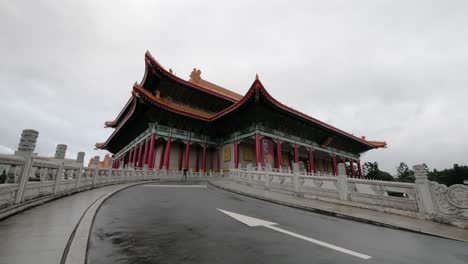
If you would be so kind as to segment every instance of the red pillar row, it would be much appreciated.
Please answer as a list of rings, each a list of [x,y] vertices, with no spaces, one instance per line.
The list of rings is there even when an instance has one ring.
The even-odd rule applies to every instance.
[[[277,161],[276,165],[277,168],[281,168],[282,164],[282,157],[281,142],[279,138],[278,137],[276,146],[277,148]]]
[[[188,140],[186,141],[185,156],[185,169],[189,170],[189,157],[190,145],[190,141]]]
[[[199,157],[200,151],[199,147],[196,147],[196,158],[195,167],[195,171],[198,172],[199,170]]]
[[[143,142],[141,143],[140,143],[138,151],[138,158],[137,162],[136,167],[140,167],[140,168],[142,167],[142,163],[143,159],[142,160],[143,152],[143,146],[144,146]]]
[[[137,164],[139,155],[138,154],[139,146],[138,143],[135,147],[134,154],[134,159],[133,166],[136,167],[137,167]]]
[[[128,163],[131,164],[133,163],[133,149],[130,149],[129,152],[129,156]]]
[[[148,167],[149,169],[153,169],[154,167],[154,158],[155,146],[156,134],[154,133],[152,133],[150,141],[149,152],[148,163]]]
[[[255,167],[256,167],[261,163],[261,159],[260,154],[261,156],[260,141],[260,135],[261,134],[257,133],[255,135],[255,146],[256,162]]]
[[[179,149],[178,164],[178,169],[179,171],[182,170],[182,166],[183,154],[183,146],[181,142],[179,145]]]
[[[296,144],[294,144],[294,163],[298,163],[299,161],[298,145]]]
[[[205,172],[206,172],[206,144],[203,144],[202,157],[202,171]]]
[[[353,160],[350,160],[351,174],[352,177],[355,177],[355,172]]]
[[[332,158],[333,174],[336,176],[338,176],[337,165],[336,159],[336,155],[334,154],[333,153]]]
[[[310,172],[316,173],[316,169],[314,159],[313,153],[313,149],[311,147],[309,150],[309,163],[310,169],[309,167]]]
[[[145,141],[144,149],[143,160],[143,166],[146,165],[148,165],[149,151],[149,141],[150,137],[147,137]]]
[[[170,156],[171,141],[171,137],[169,136],[167,140],[166,146],[165,157],[165,162],[164,166],[165,165],[167,170],[169,170]]]
[[[165,148],[164,144],[162,144],[161,149],[160,158],[159,165],[159,169],[163,169],[162,168],[164,164],[164,160]]]

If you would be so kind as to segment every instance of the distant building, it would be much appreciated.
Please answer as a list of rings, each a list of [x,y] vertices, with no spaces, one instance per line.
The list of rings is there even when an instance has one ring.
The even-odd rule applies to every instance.
[[[109,163],[112,159],[112,157],[108,154],[106,154],[103,161],[99,161],[98,167],[101,168],[108,168]],[[91,158],[88,163],[88,167],[94,167],[94,160],[95,159]]]
[[[96,143],[97,148],[107,150],[114,154],[113,167],[125,166],[144,167],[174,170],[188,169],[205,171],[210,170],[220,171],[247,166],[248,162],[255,166],[264,166],[268,164],[275,168],[287,169],[294,163],[299,163],[304,170],[337,175],[337,163],[347,163],[351,165],[352,174],[362,175],[359,156],[364,152],[372,149],[386,147],[386,142],[365,140],[365,137],[357,137],[287,106],[272,97],[257,77],[244,96],[202,79],[200,69],[193,69],[188,82],[173,74],[171,69],[166,70],[147,52],[145,56],[145,72],[142,82],[134,84],[131,97],[116,118],[112,121],[105,122],[106,127],[114,128],[113,134],[103,143]],[[295,87],[286,87],[292,94]]]

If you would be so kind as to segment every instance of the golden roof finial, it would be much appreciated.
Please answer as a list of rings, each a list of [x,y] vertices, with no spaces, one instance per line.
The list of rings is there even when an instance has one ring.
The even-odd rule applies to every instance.
[[[259,80],[259,77],[257,72],[256,75],[255,80]]]

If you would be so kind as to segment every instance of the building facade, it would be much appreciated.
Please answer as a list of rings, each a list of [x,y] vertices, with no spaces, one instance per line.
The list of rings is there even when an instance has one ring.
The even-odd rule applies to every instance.
[[[134,84],[131,97],[116,118],[112,121],[105,122],[106,127],[115,129],[105,143],[97,143],[96,147],[113,153],[113,167],[126,167],[163,169],[170,170],[214,171],[221,172],[233,168],[246,167],[249,163],[254,167],[270,166],[279,170],[290,170],[293,163],[298,163],[301,170],[316,173],[337,175],[337,163],[347,163],[351,176],[362,176],[360,157],[362,153],[372,149],[386,147],[386,142],[367,140],[363,137],[357,137],[289,107],[283,104],[270,95],[257,76],[247,93],[243,96],[202,79],[200,70],[194,69],[189,80],[183,80],[159,64],[147,51],[145,57],[145,72],[142,82]]]

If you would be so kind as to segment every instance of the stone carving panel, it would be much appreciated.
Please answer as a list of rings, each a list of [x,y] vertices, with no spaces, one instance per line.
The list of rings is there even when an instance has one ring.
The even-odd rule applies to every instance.
[[[432,196],[433,200],[438,212],[444,215],[465,218],[463,219],[468,220],[468,186],[458,184],[447,187],[446,185],[435,183],[437,182],[431,182],[431,186]]]

